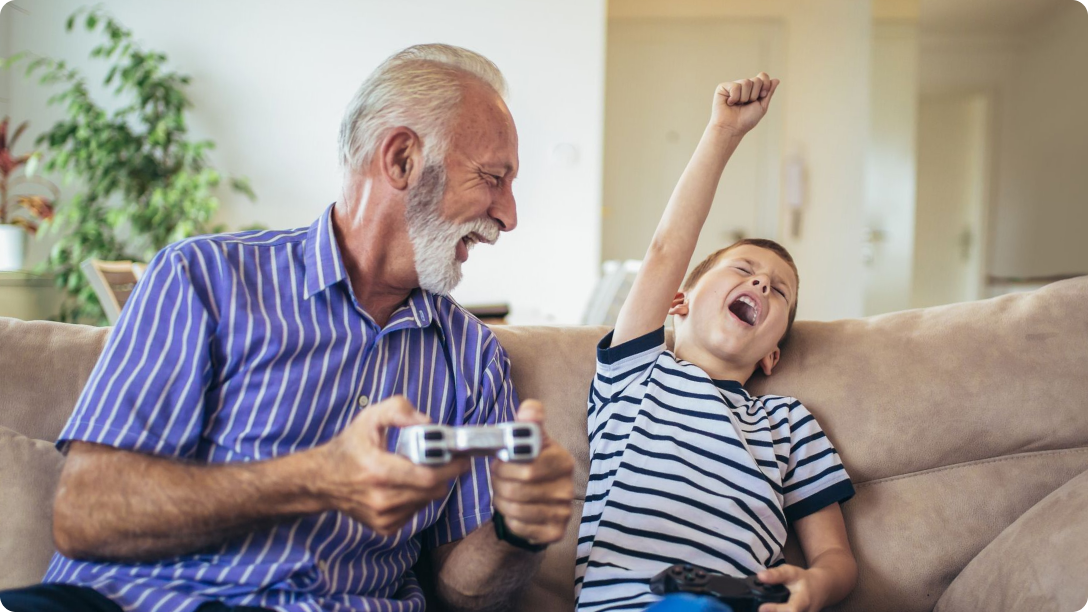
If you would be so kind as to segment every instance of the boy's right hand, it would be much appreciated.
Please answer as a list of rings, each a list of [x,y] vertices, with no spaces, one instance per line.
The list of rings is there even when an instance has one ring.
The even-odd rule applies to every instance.
[[[716,89],[712,106],[711,125],[733,133],[738,136],[742,136],[755,127],[767,112],[772,97],[780,82],[778,79],[771,79],[764,71],[754,78],[719,84]]]

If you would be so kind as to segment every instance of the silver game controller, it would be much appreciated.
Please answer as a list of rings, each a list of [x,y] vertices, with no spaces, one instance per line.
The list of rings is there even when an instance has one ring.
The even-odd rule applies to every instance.
[[[450,462],[455,455],[492,455],[505,462],[530,462],[539,455],[541,446],[541,433],[538,424],[530,422],[512,422],[491,426],[470,426],[420,425],[401,428],[396,452],[418,465],[442,465]]]

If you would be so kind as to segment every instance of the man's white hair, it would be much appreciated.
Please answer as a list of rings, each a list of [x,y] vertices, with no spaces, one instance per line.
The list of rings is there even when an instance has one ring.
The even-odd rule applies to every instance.
[[[460,104],[466,77],[475,77],[505,97],[507,88],[506,81],[496,65],[482,55],[456,46],[441,44],[428,44],[409,47],[385,60],[362,85],[348,106],[341,125],[339,138],[340,162],[345,175],[350,175],[370,162],[379,144],[389,130],[400,126],[409,127],[423,140],[424,154],[428,163],[442,163],[447,149],[450,124]]]

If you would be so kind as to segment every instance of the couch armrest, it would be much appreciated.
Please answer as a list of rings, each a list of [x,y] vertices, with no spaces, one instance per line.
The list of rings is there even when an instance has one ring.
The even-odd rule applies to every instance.
[[[1072,612],[1083,609],[1088,597],[1088,546],[1088,471],[1069,481],[1039,502],[1008,527],[973,559],[953,582],[937,603],[935,612],[1009,612],[1025,610],[1060,610]]]

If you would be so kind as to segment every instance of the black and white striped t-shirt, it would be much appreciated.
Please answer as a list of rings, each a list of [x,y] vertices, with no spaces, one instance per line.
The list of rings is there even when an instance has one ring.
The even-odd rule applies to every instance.
[[[611,348],[611,332],[599,344],[596,375],[590,391],[588,420],[591,466],[579,536],[575,586],[579,611],[638,610],[659,599],[648,589],[648,579],[673,563],[686,562],[736,576],[746,576],[785,562],[782,553],[788,524],[853,495],[854,489],[838,455],[812,415],[797,399],[775,396],[751,397],[737,381],[714,381],[698,366],[678,359],[665,347],[663,327],[646,335]]]

